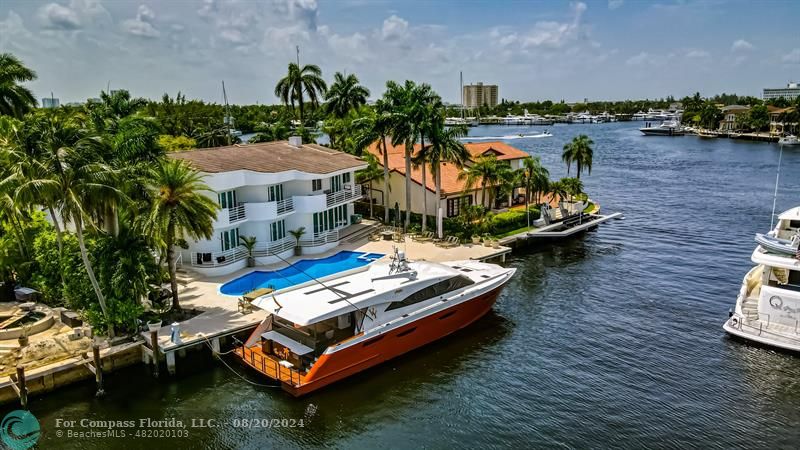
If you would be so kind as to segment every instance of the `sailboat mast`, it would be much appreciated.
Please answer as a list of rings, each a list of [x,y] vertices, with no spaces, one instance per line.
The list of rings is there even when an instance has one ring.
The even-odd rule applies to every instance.
[[[225,116],[223,122],[224,122],[227,136],[227,141],[228,145],[231,145],[231,119],[228,101],[227,95],[225,87],[224,80],[222,80],[222,84],[224,107],[224,112]]]

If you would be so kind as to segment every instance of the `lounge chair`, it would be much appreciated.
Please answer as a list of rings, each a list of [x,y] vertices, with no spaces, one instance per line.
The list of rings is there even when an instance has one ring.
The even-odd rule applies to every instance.
[[[378,232],[370,234],[369,239],[371,241],[378,241],[382,240],[382,235]]]
[[[392,237],[392,239],[394,242],[401,243],[405,242],[404,236],[401,233],[395,232]]]

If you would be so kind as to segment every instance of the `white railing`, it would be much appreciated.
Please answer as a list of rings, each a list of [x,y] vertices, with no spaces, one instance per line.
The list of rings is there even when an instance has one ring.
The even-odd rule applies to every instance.
[[[277,214],[280,215],[292,212],[294,209],[293,200],[292,196],[277,202]]]
[[[194,267],[216,267],[228,265],[241,260],[246,259],[249,255],[247,251],[242,245],[225,251],[215,252],[194,252],[190,253],[191,260]],[[288,236],[278,241],[263,243],[257,243],[253,251],[253,257],[267,257],[287,251],[295,247],[295,238]]]
[[[305,247],[310,247],[322,245],[329,243],[334,243],[339,241],[339,229],[335,229],[324,232],[315,233],[311,236],[300,240],[300,246]]]
[[[229,219],[229,223],[233,223],[241,221],[246,219],[246,212],[244,203],[240,203],[240,204],[234,207],[228,208]]]
[[[361,185],[350,186],[352,185],[345,185],[345,189],[335,192],[326,193],[326,202],[328,208],[338,204],[355,200],[362,197]]]

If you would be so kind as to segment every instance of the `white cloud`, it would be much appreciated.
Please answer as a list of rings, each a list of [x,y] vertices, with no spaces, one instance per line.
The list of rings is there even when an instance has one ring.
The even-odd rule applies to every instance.
[[[381,37],[384,41],[397,40],[404,38],[408,29],[409,22],[396,15],[393,15],[383,21],[381,32]]]
[[[734,42],[731,47],[731,51],[735,52],[739,52],[748,51],[754,49],[754,46],[749,42],[743,39],[739,39]]]
[[[613,10],[620,8],[624,4],[624,0],[608,0],[608,9]]]
[[[710,57],[710,53],[706,51],[697,49],[692,49],[688,51],[687,50],[686,57],[689,58],[694,58],[698,59],[702,58],[706,58]]]
[[[633,66],[653,65],[657,61],[655,57],[647,52],[643,51],[638,54],[627,59],[626,61],[626,65]]]
[[[121,22],[121,28],[127,33],[135,36],[152,39],[160,36],[160,32],[153,26],[153,22],[155,19],[155,12],[146,5],[140,5],[135,19],[128,19]]]
[[[782,62],[788,64],[800,64],[800,48],[794,48],[782,57]]]
[[[54,3],[50,3],[41,7],[37,14],[42,24],[45,28],[66,30],[73,30],[81,28],[81,23],[76,12],[68,7]]]
[[[239,30],[231,28],[232,29],[228,29],[222,30],[219,34],[220,38],[225,41],[235,44],[240,44],[245,42],[245,39],[243,35]]]
[[[366,36],[357,32],[349,36],[341,36],[334,33],[328,37],[328,42],[332,49],[340,56],[349,58],[359,62],[364,62],[370,57]]]
[[[578,39],[580,35],[581,20],[583,13],[587,10],[587,5],[581,1],[570,6],[573,12],[573,18],[571,22],[542,21],[535,23],[531,31],[521,38],[521,44],[523,48],[560,48]]]

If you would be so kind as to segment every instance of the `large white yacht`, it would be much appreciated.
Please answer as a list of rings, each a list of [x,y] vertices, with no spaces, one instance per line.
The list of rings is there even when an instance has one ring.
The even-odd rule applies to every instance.
[[[756,239],[759,244],[750,258],[756,265],[745,276],[737,299],[735,309],[723,327],[729,334],[764,344],[794,351],[800,351],[800,251],[797,246],[800,229],[800,207],[796,207],[779,215],[777,226],[766,235],[757,235]]]
[[[267,317],[235,352],[245,363],[266,377],[279,381],[284,390],[296,396],[303,395],[444,337],[473,323],[489,311],[503,288],[514,274],[516,269],[474,261],[458,261],[439,263],[406,260],[402,252],[397,252],[390,265],[378,261],[365,267],[345,272],[323,281],[313,281],[264,295],[253,301],[253,305],[267,312]]]

